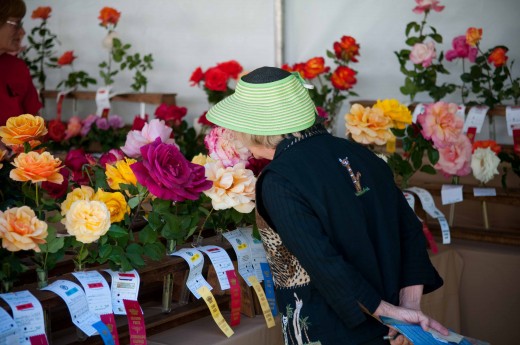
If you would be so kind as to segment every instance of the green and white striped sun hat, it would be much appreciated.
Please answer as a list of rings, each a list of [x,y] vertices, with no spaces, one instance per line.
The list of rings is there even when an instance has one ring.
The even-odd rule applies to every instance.
[[[315,121],[315,106],[304,84],[303,80],[298,73],[291,73],[278,68],[270,67],[261,67],[242,77],[237,84],[235,92],[212,107],[206,115],[207,119],[216,125],[236,131],[256,135],[276,135],[297,132],[311,127]]]

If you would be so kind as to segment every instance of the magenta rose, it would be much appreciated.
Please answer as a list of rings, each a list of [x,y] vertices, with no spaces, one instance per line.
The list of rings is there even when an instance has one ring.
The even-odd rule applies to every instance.
[[[213,182],[206,179],[205,174],[205,167],[192,163],[186,159],[175,145],[163,143],[159,137],[153,142],[141,147],[142,160],[131,165],[131,168],[135,175],[138,182],[147,188],[154,195],[162,199],[171,200],[179,202],[187,200],[195,200],[199,198],[200,193],[212,187]]]
[[[63,182],[60,184],[58,184],[46,181],[42,182],[41,186],[43,190],[47,192],[50,197],[57,199],[63,197],[67,193],[68,189],[68,185],[70,173],[66,167],[62,167],[59,172],[63,177]]]
[[[83,169],[83,165],[89,165],[90,163],[83,149],[75,149],[69,151],[64,162],[65,166],[71,170],[72,174],[72,180],[80,184],[84,185],[88,185],[90,181],[88,173]]]
[[[102,154],[98,162],[100,166],[105,170],[106,164],[113,164],[120,160],[124,160],[125,156],[121,149],[112,149],[107,152]]]
[[[462,35],[454,38],[452,44],[453,49],[446,51],[446,61],[452,61],[457,58],[467,58],[470,62],[474,62],[476,58],[478,50],[476,47],[472,47],[466,43],[466,35]]]

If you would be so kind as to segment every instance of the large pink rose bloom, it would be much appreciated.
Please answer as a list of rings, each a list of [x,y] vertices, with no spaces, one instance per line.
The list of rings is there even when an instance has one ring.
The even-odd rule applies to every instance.
[[[472,47],[466,43],[466,35],[462,35],[454,38],[452,42],[453,49],[446,51],[446,60],[451,61],[457,58],[467,58],[471,62],[475,61],[478,50],[476,47]]]
[[[160,138],[162,142],[170,144],[170,143],[174,143],[174,140],[169,138],[172,132],[172,128],[168,127],[163,120],[154,119],[150,121],[150,123],[145,124],[141,131],[133,130],[128,133],[125,145],[120,149],[128,156],[134,158],[140,157],[141,153],[141,147],[149,143],[153,142],[156,138]]]
[[[417,4],[417,5],[413,10],[414,13],[421,14],[425,12],[426,11],[435,10],[433,11],[439,12],[443,10],[445,6],[443,6],[439,5],[439,1],[437,0],[415,0]]]
[[[186,159],[175,145],[163,143],[159,137],[153,142],[141,147],[142,161],[134,163],[130,166],[135,175],[138,182],[147,188],[151,194],[162,199],[170,200],[180,202],[187,200],[197,200],[202,192],[212,187],[213,183],[205,178],[205,167],[190,162]]]
[[[232,131],[221,127],[214,127],[206,136],[204,141],[209,153],[209,156],[215,160],[221,161],[224,167],[230,167],[242,162],[242,163],[246,164],[251,156],[251,152],[236,138]]]
[[[418,116],[417,121],[421,126],[422,128],[421,132],[425,139],[431,139],[436,148],[441,148],[449,145],[453,142],[457,140],[462,131],[464,120],[456,115],[458,108],[457,104],[451,103],[446,103],[442,101],[427,105],[424,113]]]
[[[433,42],[427,42],[426,44],[422,43],[416,43],[412,48],[411,52],[409,56],[410,60],[415,64],[422,64],[423,67],[428,67],[432,64],[432,60],[436,57],[436,53],[435,46]]]
[[[446,175],[453,176],[467,176],[471,171],[471,167],[472,145],[467,135],[461,134],[455,142],[448,146],[438,149],[439,153],[439,161],[435,164],[434,168]]]

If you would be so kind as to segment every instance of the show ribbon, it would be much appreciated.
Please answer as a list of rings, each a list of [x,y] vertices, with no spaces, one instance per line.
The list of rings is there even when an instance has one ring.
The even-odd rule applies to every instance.
[[[274,318],[270,308],[265,294],[260,284],[254,275],[249,277],[249,281],[253,287],[257,295],[263,314],[267,324],[267,327],[270,328],[275,326]]]
[[[261,263],[261,266],[264,279],[264,284],[265,294],[273,316],[278,315],[275,295],[274,287],[274,283],[272,273],[270,269],[269,265],[266,261],[265,263]]]
[[[196,292],[203,298],[209,309],[211,313],[212,317],[217,325],[228,338],[232,336],[234,332],[228,324],[222,315],[214,297],[210,291],[206,286],[201,286]]]
[[[240,312],[241,308],[241,291],[240,286],[238,282],[238,278],[234,269],[226,271],[226,275],[228,279],[230,286],[231,301],[230,304],[230,326],[235,326],[240,324],[241,316]]]
[[[143,313],[141,308],[139,304],[136,300],[130,300],[124,299],[123,304],[126,312],[129,330],[130,340],[130,345],[143,345],[147,344],[146,337],[146,330]]]

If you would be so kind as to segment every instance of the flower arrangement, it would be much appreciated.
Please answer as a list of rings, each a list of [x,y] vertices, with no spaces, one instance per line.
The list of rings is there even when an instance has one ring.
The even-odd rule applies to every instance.
[[[123,44],[115,30],[122,13],[111,7],[103,7],[100,11],[98,19],[100,20],[99,25],[107,30],[107,34],[103,41],[103,47],[109,51],[108,56],[108,60],[104,61],[99,64],[100,74],[106,86],[111,86],[114,82],[114,78],[120,71],[115,68],[114,63],[119,64],[120,70],[124,70],[128,68],[129,71],[134,71],[133,82],[131,86],[133,90],[137,91],[146,92],[146,89],[148,81],[145,72],[153,68],[153,58],[151,54],[141,56],[141,53],[130,53],[131,44]]]
[[[405,75],[404,85],[400,89],[401,93],[409,96],[412,103],[419,92],[427,92],[436,101],[438,101],[447,95],[454,92],[456,88],[455,84],[439,83],[438,78],[438,74],[450,74],[443,66],[443,52],[437,53],[436,43],[438,44],[442,43],[442,37],[433,26],[429,26],[431,32],[427,32],[427,19],[431,11],[440,12],[445,8],[439,4],[439,0],[415,0],[417,5],[412,11],[417,14],[423,14],[423,18],[421,22],[411,22],[407,24],[405,32],[406,38],[406,43],[410,48],[403,49],[395,53],[399,62],[401,72]]]
[[[360,47],[354,37],[344,35],[340,40],[333,43],[333,51],[326,50],[327,56],[332,59],[337,66],[333,71],[326,65],[324,57],[314,57],[303,63],[296,63],[292,66],[285,64],[281,68],[291,72],[299,72],[302,78],[314,86],[309,93],[317,108],[318,117],[322,120],[327,128],[331,128],[335,123],[335,118],[341,107],[345,99],[350,96],[359,96],[352,90],[357,82],[356,76],[357,72],[349,66],[349,64],[358,62],[359,50]]]
[[[201,83],[203,89],[207,95],[209,103],[214,104],[234,93],[234,89],[229,84],[231,80],[237,80],[243,69],[241,64],[234,60],[230,60],[225,62],[217,63],[217,65],[209,68],[204,72],[201,67],[197,67],[193,72],[189,80],[191,86],[196,86],[201,87]]]

